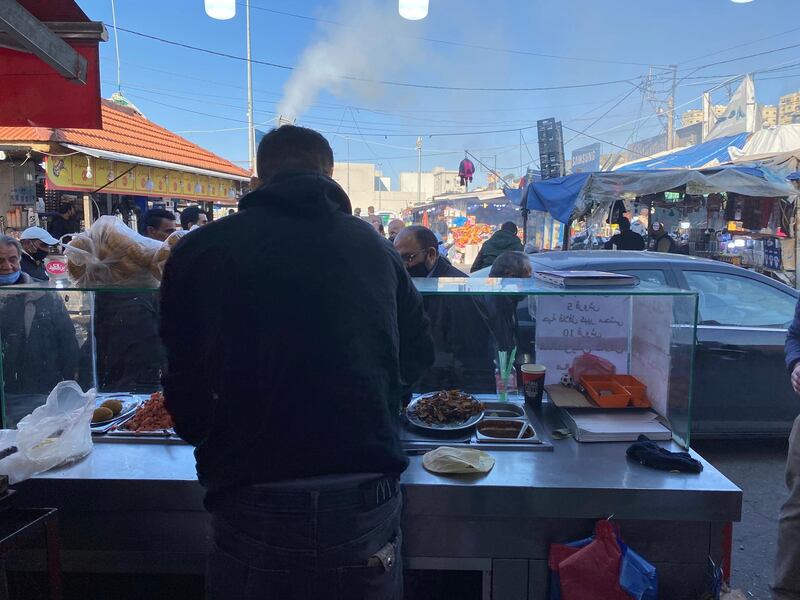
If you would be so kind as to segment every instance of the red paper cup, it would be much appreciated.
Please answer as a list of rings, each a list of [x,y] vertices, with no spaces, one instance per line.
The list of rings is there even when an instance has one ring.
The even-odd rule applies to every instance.
[[[539,364],[522,364],[521,370],[525,402],[536,409],[541,406],[545,382],[546,366]]]

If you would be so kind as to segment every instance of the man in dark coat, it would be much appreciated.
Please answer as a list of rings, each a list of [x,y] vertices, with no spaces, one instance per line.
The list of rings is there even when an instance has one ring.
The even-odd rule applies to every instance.
[[[48,231],[55,239],[60,240],[65,235],[71,233],[77,233],[78,227],[75,218],[77,212],[73,204],[66,202],[62,202],[59,206],[58,213],[51,221],[48,227]]]
[[[2,341],[3,371],[3,382],[6,399],[6,427],[13,427],[19,419],[44,402],[47,395],[58,382],[75,378],[78,360],[78,345],[73,324],[59,295],[52,291],[21,291],[15,294],[5,290],[0,296],[0,337]],[[0,236],[0,286],[19,286],[32,285],[38,283],[20,269],[21,248],[18,241],[7,236]]]
[[[44,229],[40,227],[29,227],[22,232],[20,239],[22,250],[21,266],[22,270],[33,278],[42,281],[48,280],[48,276],[45,269],[44,260],[48,255],[50,251],[50,247],[58,244],[58,241]]]
[[[509,351],[518,346],[517,333],[517,305],[527,296],[497,295],[485,297],[485,303],[491,328],[494,335],[496,350],[501,351]],[[530,278],[532,274],[532,265],[527,255],[521,252],[506,252],[499,256],[492,266],[488,277],[507,278]],[[519,348],[517,353],[521,355],[525,352],[531,352],[531,348]]]
[[[789,496],[780,510],[777,546],[777,555],[772,586],[772,596],[774,600],[788,600],[800,598],[800,415],[795,420],[789,439],[789,445],[786,468],[786,483],[789,490]],[[790,374],[790,382],[796,394],[800,395],[800,303],[798,303],[793,322],[789,328],[785,346],[785,355],[786,365]],[[800,399],[798,405],[800,410]]]
[[[495,259],[503,253],[509,251],[523,251],[523,246],[517,234],[519,230],[514,223],[509,221],[504,223],[499,230],[494,233],[482,246],[470,270],[474,272],[486,267],[491,266]]]
[[[423,392],[458,388],[470,393],[495,392],[492,352],[493,342],[485,306],[480,297],[460,296],[427,295],[423,297],[426,311],[430,319],[436,350],[436,361],[420,382],[416,389]],[[394,245],[403,260],[410,275],[414,277],[429,278],[468,277],[439,254],[437,236],[429,229],[422,226],[410,226],[400,231],[395,239]]]
[[[644,238],[639,234],[631,230],[631,225],[629,220],[625,217],[619,217],[618,224],[620,229],[620,233],[614,235],[604,244],[604,249],[630,250],[641,251],[645,250],[645,245]]]
[[[392,246],[369,223],[352,216],[349,198],[332,178],[333,154],[325,138],[310,129],[285,125],[268,133],[259,144],[257,164],[263,185],[240,200],[239,212],[191,232],[176,246],[166,265],[162,285],[162,333],[169,365],[164,381],[165,400],[179,434],[195,448],[199,481],[207,488],[206,505],[213,515],[214,541],[208,563],[207,598],[349,598],[399,600],[402,596],[402,563],[399,547],[400,499],[398,477],[408,464],[397,433],[401,397],[433,361],[433,345],[422,300]]]

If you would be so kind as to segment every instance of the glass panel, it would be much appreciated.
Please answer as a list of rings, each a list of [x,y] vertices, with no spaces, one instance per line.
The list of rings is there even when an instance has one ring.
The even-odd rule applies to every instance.
[[[688,286],[699,293],[699,324],[756,327],[787,327],[792,322],[796,301],[790,294],[782,292],[765,283],[749,278],[730,274],[699,271],[684,271]]]
[[[667,286],[667,281],[665,271],[658,269],[640,269],[636,270],[620,269],[612,269],[612,272],[638,277],[641,282],[658,286]]]

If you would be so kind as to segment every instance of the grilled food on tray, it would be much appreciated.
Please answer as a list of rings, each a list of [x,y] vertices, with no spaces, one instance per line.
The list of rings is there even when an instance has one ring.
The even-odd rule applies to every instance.
[[[415,406],[415,412],[418,418],[428,424],[447,424],[463,422],[475,415],[483,412],[483,405],[472,396],[457,390],[436,392],[422,397],[418,400]]]
[[[135,432],[158,431],[172,428],[174,424],[171,416],[166,409],[162,392],[156,392],[139,408],[133,418],[125,422],[122,426],[123,429]]]

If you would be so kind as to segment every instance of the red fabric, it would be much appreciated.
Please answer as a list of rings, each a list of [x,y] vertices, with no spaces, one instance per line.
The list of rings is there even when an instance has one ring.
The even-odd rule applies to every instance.
[[[0,48],[0,81],[4,91],[0,95],[0,126],[24,126],[53,128],[60,127],[100,129],[102,125],[100,99],[99,54],[97,43],[66,41],[87,60],[87,83],[83,85],[67,80],[36,56],[32,54]]]
[[[622,553],[612,524],[607,521],[597,521],[594,540],[586,546],[560,562],[557,569],[560,579],[561,591],[563,600],[631,600],[631,596],[619,587],[619,581]]]

